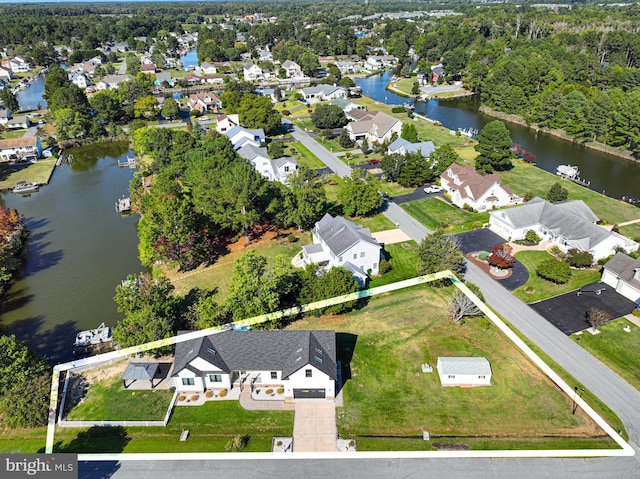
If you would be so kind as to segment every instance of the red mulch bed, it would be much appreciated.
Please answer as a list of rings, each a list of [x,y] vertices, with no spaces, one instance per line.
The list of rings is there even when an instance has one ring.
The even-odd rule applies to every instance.
[[[510,269],[507,270],[507,274],[503,276],[497,276],[491,273],[490,266],[488,263],[478,260],[477,257],[473,256],[476,253],[469,253],[465,255],[467,259],[476,265],[480,268],[487,274],[493,278],[497,280],[502,280],[508,278],[512,275],[512,270]]]

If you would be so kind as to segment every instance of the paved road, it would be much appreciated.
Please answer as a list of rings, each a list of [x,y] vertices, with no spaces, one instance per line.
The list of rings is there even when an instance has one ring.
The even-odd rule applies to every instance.
[[[283,124],[287,126],[296,140],[301,142],[308,149],[336,174],[340,177],[346,177],[351,175],[351,168],[343,163],[343,162],[317,142],[310,136],[288,120],[283,120]]]
[[[532,309],[524,304],[496,282],[491,280],[475,265],[467,263],[466,278],[480,286],[486,300],[498,313],[502,315],[522,333],[559,364],[570,374],[583,384],[587,390],[585,397],[588,401],[589,392],[598,397],[616,413],[626,426],[632,446],[639,452],[640,432],[640,393]],[[636,455],[634,459],[638,471],[640,471],[640,456]]]

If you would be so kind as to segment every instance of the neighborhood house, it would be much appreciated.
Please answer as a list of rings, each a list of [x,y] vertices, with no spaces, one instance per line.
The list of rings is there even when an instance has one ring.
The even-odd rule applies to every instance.
[[[435,144],[431,141],[412,143],[402,138],[398,138],[388,146],[387,153],[388,155],[397,154],[402,155],[419,153],[428,158],[435,150]]]
[[[591,253],[595,261],[610,256],[620,249],[626,252],[636,251],[640,245],[636,242],[596,224],[599,220],[581,199],[556,203],[551,203],[540,198],[535,198],[523,205],[503,210],[490,212],[490,228],[497,233],[510,240],[523,239],[528,231],[532,230],[544,239],[552,242],[564,253],[573,248]]]
[[[399,120],[385,113],[378,111],[371,112],[362,110],[355,109],[348,112],[347,118],[356,120],[347,124],[345,128],[349,134],[351,141],[361,141],[366,139],[369,144],[376,143],[382,143],[391,139],[394,132],[399,136],[402,130],[402,122]]]
[[[640,258],[635,259],[621,252],[617,252],[603,267],[602,282],[614,288],[616,292],[634,302],[640,307]]]
[[[458,386],[462,387],[481,386],[490,386],[492,373],[489,361],[483,357],[438,357],[437,364],[437,368],[440,380],[442,386]]]
[[[451,202],[460,208],[468,206],[475,210],[480,211],[514,205],[522,203],[522,198],[512,193],[508,185],[501,185],[499,175],[495,174],[484,176],[478,174],[472,166],[461,166],[454,163],[441,174],[441,185],[451,198]]]
[[[322,268],[329,269],[335,266],[340,266],[352,272],[356,280],[364,287],[368,274],[377,274],[380,260],[382,247],[372,236],[370,230],[342,217],[334,217],[327,213],[315,226],[312,231],[313,244],[302,247],[302,253],[293,261],[298,266],[303,267],[310,263],[317,264]]]
[[[25,161],[36,160],[42,156],[42,148],[39,137],[24,137],[13,139],[0,140],[0,159],[3,161]]]
[[[209,389],[253,388],[265,385],[284,388],[285,400],[308,398],[319,399],[335,397],[337,371],[336,362],[336,343],[334,331],[296,331],[262,330],[235,331],[231,330],[176,344],[173,373],[170,381],[178,392],[204,392]]]

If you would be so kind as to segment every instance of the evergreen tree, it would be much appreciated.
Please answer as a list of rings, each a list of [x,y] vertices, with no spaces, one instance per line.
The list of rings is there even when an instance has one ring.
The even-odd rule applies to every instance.
[[[495,170],[502,171],[511,169],[513,166],[512,162],[513,156],[511,149],[512,141],[508,130],[502,121],[496,120],[487,124],[482,130],[477,138],[478,144],[474,147],[480,154],[476,159],[475,165],[477,169],[490,173]]]

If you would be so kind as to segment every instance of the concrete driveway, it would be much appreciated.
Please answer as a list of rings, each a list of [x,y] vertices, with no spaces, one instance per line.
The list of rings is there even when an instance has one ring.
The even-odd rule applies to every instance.
[[[506,240],[497,234],[486,228],[484,228],[464,233],[462,233],[452,236],[460,241],[460,246],[463,254],[479,251],[490,251],[491,247],[506,242]],[[498,280],[500,284],[508,290],[512,291],[527,283],[529,276],[528,271],[524,265],[517,261],[513,266],[511,276]]]
[[[603,283],[594,283],[594,284],[583,287],[579,296],[575,291],[532,304],[530,307],[565,334],[569,336],[575,333],[591,327],[586,318],[586,313],[592,306],[607,311],[615,319],[626,315],[633,311],[635,304],[631,301],[619,294],[611,287]],[[600,290],[600,294],[595,293]]]
[[[394,229],[372,233],[372,235],[377,242],[384,244],[390,244],[399,243],[412,240],[403,230],[398,228]]]
[[[338,447],[336,445],[337,435],[335,405],[335,400],[302,400],[298,399],[295,403],[294,430],[293,433],[293,452],[336,452]]]

